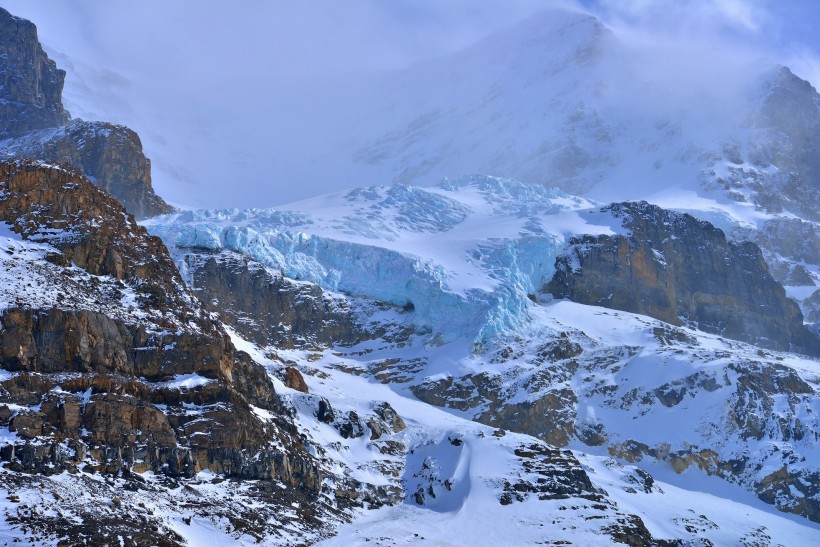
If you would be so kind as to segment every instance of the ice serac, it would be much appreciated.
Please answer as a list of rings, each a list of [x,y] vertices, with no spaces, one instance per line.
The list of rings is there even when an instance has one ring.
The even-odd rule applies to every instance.
[[[529,297],[552,275],[555,255],[564,247],[562,222],[580,222],[572,212],[590,203],[562,192],[506,179],[478,175],[447,181],[435,189],[403,186],[373,187],[328,196],[281,210],[228,210],[183,212],[150,220],[146,226],[178,254],[191,250],[234,251],[294,279],[312,282],[327,290],[376,300],[413,310],[412,318],[418,330],[435,332],[443,342],[467,338],[480,345],[526,322]],[[552,217],[562,219],[557,226],[550,226]]]
[[[318,495],[321,482],[319,467],[305,448],[265,369],[235,348],[228,335],[187,290],[161,240],[149,235],[118,202],[76,172],[35,162],[19,161],[0,164],[0,221],[9,233],[1,238],[5,250],[0,305],[0,426],[7,429],[0,442],[0,458],[11,471],[49,475],[65,471],[127,476],[148,471],[177,480],[190,479],[203,471],[234,477],[286,484],[293,499],[307,502]],[[6,472],[3,486],[13,491],[20,475]],[[278,487],[263,497],[282,502]],[[80,528],[67,524],[67,534],[80,534]],[[96,535],[97,541],[107,543],[105,535]]]
[[[645,202],[624,202],[603,208],[621,221],[629,233],[624,235],[577,236],[571,239],[569,251],[556,261],[556,274],[543,289],[559,298],[568,298],[576,302],[648,315],[674,325],[693,324],[699,329],[773,349],[799,351],[820,355],[820,341],[805,328],[799,306],[787,297],[782,286],[773,279],[758,247],[751,242],[739,243],[727,241],[722,231],[689,215],[665,210]]]
[[[86,174],[90,180],[111,194],[139,219],[169,212],[173,209],[154,193],[151,180],[150,162],[143,153],[140,139],[134,131],[125,127],[105,122],[72,120],[63,106],[61,98],[65,73],[46,55],[37,39],[36,27],[29,21],[13,16],[0,7],[0,159],[27,158],[69,165]]]

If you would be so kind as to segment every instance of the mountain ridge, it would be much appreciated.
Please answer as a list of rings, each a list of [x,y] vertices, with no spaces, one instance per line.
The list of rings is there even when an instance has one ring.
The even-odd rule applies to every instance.
[[[658,154],[704,176],[662,197],[674,208],[620,200],[610,206],[551,187],[481,174],[446,179],[437,186],[364,186],[273,209],[180,211],[136,222],[151,206],[150,167],[135,133],[122,126],[77,120],[0,140],[0,155],[69,158],[72,165],[20,159],[0,164],[0,486],[0,538],[10,542],[53,543],[343,545],[400,541],[517,544],[564,543],[654,545],[766,544],[820,541],[819,362],[808,355],[820,332],[788,297],[807,293],[820,277],[813,249],[812,215],[795,216],[797,202],[811,213],[814,165],[799,147],[815,138],[816,92],[786,71],[774,71],[739,142],[716,148],[686,141],[697,124],[655,119],[642,110],[635,124],[614,123],[599,69],[620,51],[615,33],[588,16],[549,10],[462,53],[460,59],[473,59],[475,48],[499,54],[495,68],[511,71],[501,86],[489,64],[476,88],[448,106],[420,114],[376,143],[372,160],[388,164],[393,151],[423,152],[393,165],[400,175],[425,176],[466,143],[484,141],[488,127],[518,132],[521,119],[532,123],[506,151],[534,147],[528,166],[544,165],[584,188],[605,179],[582,180],[594,170],[632,163],[625,151],[648,135],[633,166]],[[513,95],[540,106],[545,81],[558,81],[566,93],[547,108],[578,131],[543,139],[544,118],[520,111],[496,117]],[[448,72],[457,55],[413,67],[406,75],[440,70],[440,95],[412,97],[421,109],[475,83],[470,63]],[[459,116],[486,122],[473,136],[457,135]]]
[[[36,27],[29,21],[14,16],[0,7],[0,54],[3,60],[0,76],[0,120],[4,121],[0,129],[0,159],[37,159],[52,163],[68,164],[82,171],[96,184],[113,195],[139,218],[170,212],[172,208],[154,193],[151,181],[150,162],[143,154],[141,141],[135,132],[123,126],[104,122],[89,122],[72,118],[61,103],[65,74],[44,52],[38,40]]]

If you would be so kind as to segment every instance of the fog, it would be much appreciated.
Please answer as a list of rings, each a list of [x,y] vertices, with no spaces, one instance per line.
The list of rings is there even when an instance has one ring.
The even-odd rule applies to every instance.
[[[355,132],[376,82],[383,82],[426,59],[447,57],[550,6],[586,11],[600,18],[634,54],[636,75],[661,83],[660,97],[688,108],[696,105],[729,103],[753,67],[765,60],[789,65],[797,74],[817,84],[820,79],[817,58],[818,45],[811,21],[817,20],[820,9],[811,2],[778,3],[735,0],[674,1],[642,0],[529,1],[521,0],[268,1],[252,0],[236,3],[211,0],[159,1],[3,0],[2,5],[14,14],[33,20],[49,54],[67,74],[64,102],[74,117],[120,122],[138,131],[152,163],[156,191],[173,204],[196,207],[269,207],[367,183],[339,152],[339,142],[362,137]]]

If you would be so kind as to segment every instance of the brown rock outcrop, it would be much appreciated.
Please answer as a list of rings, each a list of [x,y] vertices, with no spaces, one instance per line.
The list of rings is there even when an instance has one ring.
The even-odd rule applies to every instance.
[[[308,393],[308,387],[301,373],[295,367],[285,367],[284,382],[287,387],[304,393]]]
[[[66,164],[86,174],[92,182],[116,198],[131,213],[139,219],[171,212],[173,208],[154,193],[151,176],[151,161],[144,155],[141,141],[137,133],[125,126],[104,122],[89,122],[76,119],[61,127],[33,132],[22,137],[0,142],[0,157],[13,158],[32,158],[55,164]]]
[[[306,492],[317,492],[321,481],[316,463],[306,452],[263,367],[235,349],[228,336],[184,286],[164,245],[141,228],[119,203],[84,178],[64,169],[40,165],[35,162],[0,163],[0,218],[24,239],[52,245],[56,250],[46,255],[52,282],[59,285],[83,269],[87,291],[73,290],[47,308],[26,306],[25,297],[0,315],[0,367],[13,374],[0,383],[0,403],[29,407],[10,416],[10,427],[23,439],[36,440],[36,447],[18,443],[3,446],[0,457],[13,470],[44,473],[88,467],[105,473],[151,470],[173,476],[189,476],[205,469],[239,478],[278,479]],[[111,288],[103,303],[97,285]],[[111,314],[118,306],[127,309]]]
[[[12,224],[15,230],[28,240],[52,244],[62,252],[65,264],[73,263],[94,275],[109,275],[119,280],[134,282],[141,280],[148,282],[180,286],[170,294],[182,292],[183,284],[166,249],[160,239],[149,235],[120,204],[70,168],[58,168],[31,161],[0,162],[0,189],[4,192],[0,204],[0,220]]]
[[[329,346],[335,344],[351,344],[362,336],[354,321],[353,313],[347,300],[326,294],[318,285],[290,280],[279,273],[230,250],[215,254],[192,252],[185,257],[191,276],[191,284],[200,295],[206,309],[218,313],[223,321],[245,337],[262,346],[275,345],[282,348]]]
[[[556,274],[543,289],[558,298],[565,298],[582,303],[648,315],[674,325],[694,324],[698,329],[777,350],[793,350],[820,355],[820,341],[804,327],[802,315],[796,303],[785,296],[785,290],[772,277],[758,247],[751,242],[735,243],[727,241],[722,231],[689,215],[665,210],[645,202],[631,203],[612,204],[602,209],[622,221],[629,235],[575,236],[567,253],[556,260]]]

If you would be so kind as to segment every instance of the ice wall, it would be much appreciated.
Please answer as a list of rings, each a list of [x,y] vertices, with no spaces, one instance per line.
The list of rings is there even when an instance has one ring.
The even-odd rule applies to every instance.
[[[565,229],[555,223],[556,215],[588,207],[590,203],[555,190],[492,177],[474,176],[446,182],[432,189],[397,186],[365,188],[298,204],[300,211],[244,210],[190,211],[153,219],[145,225],[172,249],[232,250],[283,272],[287,277],[313,282],[326,289],[413,308],[413,320],[418,329],[432,331],[443,342],[466,337],[480,345],[527,322],[531,296],[554,272],[555,257],[565,249]]]

